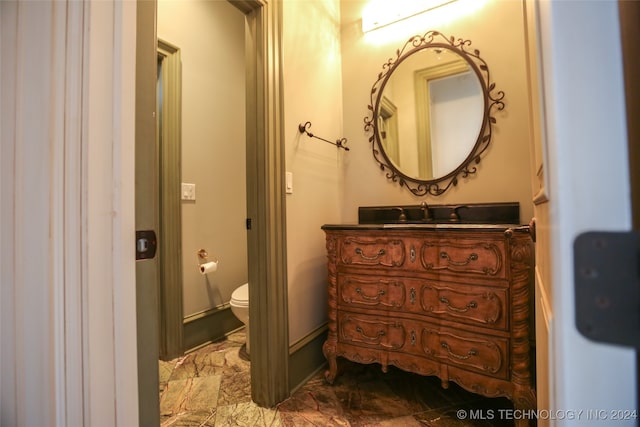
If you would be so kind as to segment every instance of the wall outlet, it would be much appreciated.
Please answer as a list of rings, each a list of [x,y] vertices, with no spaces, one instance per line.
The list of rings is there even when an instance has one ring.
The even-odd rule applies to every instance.
[[[195,184],[191,183],[182,183],[181,186],[181,200],[195,201],[196,199],[196,191]]]

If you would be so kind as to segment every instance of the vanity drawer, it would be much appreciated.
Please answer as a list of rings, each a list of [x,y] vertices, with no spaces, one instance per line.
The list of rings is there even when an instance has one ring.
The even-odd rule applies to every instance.
[[[505,244],[503,240],[484,240],[462,239],[451,240],[447,239],[422,239],[408,242],[411,254],[415,247],[420,267],[426,271],[438,273],[453,273],[475,277],[506,278],[505,257]]]
[[[422,281],[419,292],[420,296],[419,300],[423,313],[442,319],[446,319],[473,325],[488,327],[501,330],[508,330],[509,296],[507,288],[487,287],[482,286],[462,285],[432,281]]]
[[[338,260],[341,264],[346,265],[374,266],[391,267],[399,267],[403,265],[406,257],[405,246],[402,239],[382,237],[366,237],[345,237],[339,240],[338,249]]]
[[[354,345],[382,351],[390,351],[429,358],[444,364],[453,365],[497,378],[508,379],[508,338],[466,332],[416,320],[404,319],[393,320],[390,318],[340,311],[337,317],[338,326],[337,331],[338,342],[342,344]]]
[[[387,278],[376,276],[367,276],[344,274],[338,275],[338,304],[347,308],[353,307],[366,308],[403,310],[407,299],[407,288],[402,278]],[[413,302],[415,303],[416,297],[416,292],[413,288],[412,293]]]
[[[404,347],[407,336],[407,328],[404,321],[396,321],[389,318],[380,318],[363,314],[340,311],[337,318],[338,324],[338,342],[347,344],[363,346],[376,349],[388,351],[396,351],[400,350]],[[415,331],[413,335],[415,338]]]
[[[447,283],[430,280],[399,277],[386,277],[351,274],[339,274],[337,281],[338,305],[346,309],[361,308],[395,311],[399,313],[412,313],[426,315],[436,318],[502,330],[508,330],[508,292],[507,288]]]
[[[480,334],[474,334],[451,328],[442,328],[435,325],[426,324],[421,328],[420,341],[423,354],[444,364],[453,365],[469,370],[488,375],[495,378],[508,379],[509,375],[508,339]]]

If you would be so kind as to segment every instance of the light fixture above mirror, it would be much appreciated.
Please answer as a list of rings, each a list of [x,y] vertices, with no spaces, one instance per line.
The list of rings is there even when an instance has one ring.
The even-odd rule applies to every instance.
[[[359,13],[363,35],[363,41],[372,46],[387,46],[391,43],[395,44],[406,41],[410,36],[423,33],[425,29],[447,27],[472,16],[480,13],[490,0],[433,0],[429,2],[418,0],[403,0],[399,1],[385,0],[357,0],[363,2],[363,6]]]
[[[438,31],[429,31],[423,35],[411,37],[384,65],[371,90],[370,115],[365,118],[365,131],[373,133],[369,139],[375,159],[389,180],[409,189],[415,196],[440,195],[458,183],[460,177],[465,178],[475,174],[482,155],[490,144],[495,122],[494,112],[504,109],[504,92],[497,90],[489,75],[489,68],[477,49],[471,49],[471,40],[448,38]]]
[[[364,10],[362,18],[362,27],[363,33],[375,30],[405,19],[424,13],[457,0],[421,0],[403,1],[375,0]]]

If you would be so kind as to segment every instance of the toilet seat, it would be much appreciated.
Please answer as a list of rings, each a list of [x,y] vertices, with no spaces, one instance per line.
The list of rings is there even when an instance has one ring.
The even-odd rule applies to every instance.
[[[231,296],[230,304],[237,307],[248,307],[249,303],[249,292],[248,283],[241,286],[234,290]]]
[[[234,316],[243,323],[245,327],[246,339],[245,347],[247,358],[250,353],[250,347],[249,345],[250,341],[249,337],[250,333],[249,328],[249,287],[247,282],[246,284],[240,286],[232,292],[230,303],[230,308]]]

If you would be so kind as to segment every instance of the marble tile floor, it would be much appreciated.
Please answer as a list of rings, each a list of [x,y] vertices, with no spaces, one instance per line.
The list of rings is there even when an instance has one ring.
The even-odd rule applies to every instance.
[[[502,419],[501,414],[514,408],[507,399],[490,399],[467,392],[452,382],[447,390],[441,388],[439,379],[407,373],[391,367],[387,373],[382,373],[379,365],[360,365],[344,361],[345,369],[332,386],[323,379],[323,371],[317,373],[286,400],[273,408],[262,408],[253,403],[250,396],[250,364],[244,350],[244,331],[239,331],[218,342],[213,343],[180,358],[168,362],[160,361],[160,395],[161,427],[201,426],[205,427],[244,426],[302,427],[316,426],[382,427],[441,426],[512,426],[514,421]],[[469,420],[472,410],[479,419]]]

